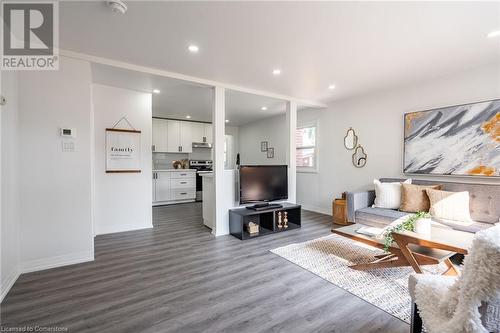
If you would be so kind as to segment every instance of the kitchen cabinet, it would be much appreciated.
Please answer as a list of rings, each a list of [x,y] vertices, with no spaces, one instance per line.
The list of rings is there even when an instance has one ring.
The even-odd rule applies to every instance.
[[[173,204],[187,202],[194,202],[196,198],[196,170],[161,170],[153,171],[153,206]]]
[[[156,197],[155,195],[156,201],[167,201],[171,199],[171,192],[170,190],[171,186],[170,182],[171,178],[170,176],[170,172],[156,172]]]
[[[179,153],[191,153],[193,141],[199,143],[204,142],[212,144],[212,125],[210,124],[185,121],[171,120],[157,118],[153,118],[152,127],[152,152]]]
[[[192,151],[193,136],[192,133],[192,127],[194,123],[190,122],[181,121],[180,124],[180,132],[179,141],[180,151],[184,153],[191,153]]]
[[[208,142],[206,143],[212,144],[213,142],[212,124],[205,124],[205,133],[204,138],[205,136],[205,141],[202,142]]]
[[[205,137],[205,130],[206,124],[202,123],[191,123],[192,128],[191,129],[192,138],[193,142],[202,143]]]
[[[180,130],[181,130],[179,121],[167,120],[166,136],[167,140],[167,150],[166,152],[176,153],[181,151],[180,148]]]
[[[167,120],[161,119],[153,118],[152,125],[152,152],[167,152]]]

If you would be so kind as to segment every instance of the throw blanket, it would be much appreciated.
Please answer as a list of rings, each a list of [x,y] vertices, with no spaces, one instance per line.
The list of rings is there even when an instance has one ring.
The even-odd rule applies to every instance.
[[[415,290],[415,301],[418,307],[425,326],[428,332],[433,333],[488,333],[481,321],[479,310],[482,301],[487,302],[500,296],[500,225],[476,233],[469,253],[465,258],[462,274],[459,278],[428,275],[420,275]]]

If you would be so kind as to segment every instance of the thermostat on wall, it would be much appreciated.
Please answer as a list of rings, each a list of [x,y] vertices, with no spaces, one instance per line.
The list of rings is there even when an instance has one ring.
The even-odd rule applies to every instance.
[[[61,127],[60,132],[61,137],[69,137],[73,138],[76,137],[76,130],[72,128],[62,128]]]

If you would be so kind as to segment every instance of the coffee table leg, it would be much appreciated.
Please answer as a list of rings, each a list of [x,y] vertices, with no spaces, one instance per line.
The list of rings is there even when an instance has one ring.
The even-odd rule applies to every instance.
[[[460,273],[453,264],[450,259],[445,259],[444,262],[448,268],[442,275],[451,276],[456,276],[460,275]]]
[[[350,268],[358,270],[365,270],[382,268],[399,267],[404,266],[408,266],[408,262],[402,255],[398,256],[392,253],[386,255],[381,258],[378,255],[379,259],[369,263],[357,264],[349,266]]]
[[[400,235],[394,234],[393,237],[402,253],[404,257],[405,257],[409,264],[413,268],[416,273],[421,274],[422,274],[422,270],[421,270],[420,266],[415,258],[412,253],[407,246],[407,243],[399,237],[398,236]]]

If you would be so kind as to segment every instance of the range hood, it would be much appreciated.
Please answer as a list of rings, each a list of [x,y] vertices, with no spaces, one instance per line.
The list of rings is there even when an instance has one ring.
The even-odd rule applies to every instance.
[[[193,142],[192,145],[193,148],[212,148],[212,144],[204,142]]]

